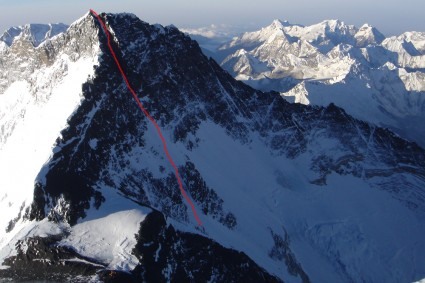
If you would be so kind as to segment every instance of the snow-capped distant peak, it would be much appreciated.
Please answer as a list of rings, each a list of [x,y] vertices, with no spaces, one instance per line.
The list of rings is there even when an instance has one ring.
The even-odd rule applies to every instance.
[[[66,31],[68,26],[62,23],[57,23],[55,24],[29,24],[22,26],[12,27],[5,31],[1,37],[0,35],[0,40],[7,44],[5,45],[11,46],[16,38],[23,38],[27,39],[36,47],[46,40]]]
[[[385,36],[372,26],[366,23],[358,30],[358,31],[354,36],[356,40],[356,45],[359,47],[364,47],[371,44],[380,44],[385,38]]]
[[[370,25],[371,24],[366,23],[364,24],[360,27],[359,31],[362,30],[372,29],[374,27]]]
[[[329,20],[325,20],[317,24],[312,25],[308,27],[305,28],[313,30],[329,31],[332,32],[337,32],[349,29],[351,29],[355,28],[354,26],[350,25],[346,25],[343,21],[336,19],[331,19]]]
[[[275,19],[271,24],[267,26],[256,32],[252,32],[251,34],[259,33],[263,36],[267,35],[274,34],[277,32],[280,33],[284,32],[285,33],[289,30],[290,30],[294,28],[296,29],[303,28],[305,27],[297,24],[293,24],[286,20],[283,20]]]
[[[415,46],[415,50],[416,48],[421,54],[425,54],[425,32],[420,32],[413,31],[409,32],[406,32],[397,37],[395,36],[388,38],[384,44],[389,45],[394,45],[401,44],[404,42],[409,42]]]
[[[322,22],[318,24],[320,25],[327,26],[334,30],[337,28],[345,25],[344,22],[341,21],[337,19],[333,19],[329,20],[325,20]]]
[[[293,26],[287,21],[282,21],[278,19],[275,19],[269,26],[264,29],[277,30],[279,30],[285,28],[283,27]]]

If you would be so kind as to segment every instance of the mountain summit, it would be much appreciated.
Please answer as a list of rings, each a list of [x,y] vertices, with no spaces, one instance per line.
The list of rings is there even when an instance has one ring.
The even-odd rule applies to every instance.
[[[235,80],[214,61],[203,55],[197,43],[172,26],[149,25],[131,14],[100,14],[111,33],[112,47],[138,97],[160,126],[182,178],[185,189],[199,211],[203,226],[197,224],[181,194],[172,168],[167,161],[155,129],[137,107],[122,78],[108,49],[107,40],[98,20],[89,13],[65,31],[35,47],[23,39],[20,49],[8,48],[0,55],[0,110],[0,189],[0,277],[16,280],[49,280],[79,282],[161,282],[165,281],[260,282],[345,282],[349,281],[382,282],[414,281],[425,277],[425,267],[416,263],[425,262],[424,220],[425,150],[387,130],[355,119],[333,104],[326,107],[290,104],[278,92],[261,92]]]
[[[356,40],[356,46],[359,47],[366,47],[370,45],[378,45],[382,43],[382,42],[385,38],[385,36],[381,33],[374,27],[368,24],[364,24],[358,31],[354,36]]]

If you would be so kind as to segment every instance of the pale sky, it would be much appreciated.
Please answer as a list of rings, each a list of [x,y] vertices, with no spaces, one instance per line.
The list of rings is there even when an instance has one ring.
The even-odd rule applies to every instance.
[[[28,23],[37,23],[62,22],[68,24],[79,18],[91,8],[99,12],[130,12],[135,14],[141,19],[150,23],[159,23],[164,25],[173,24],[178,27],[200,27],[215,24],[227,24],[239,26],[258,27],[270,24],[273,19],[287,20],[292,23],[307,25],[317,23],[326,19],[339,19],[348,24],[352,24],[359,27],[364,23],[369,23],[377,28],[386,35],[392,35],[399,34],[405,31],[425,31],[425,0],[351,0],[347,1],[339,0],[94,0],[90,1],[86,0],[0,0],[0,32],[11,26],[22,25]]]

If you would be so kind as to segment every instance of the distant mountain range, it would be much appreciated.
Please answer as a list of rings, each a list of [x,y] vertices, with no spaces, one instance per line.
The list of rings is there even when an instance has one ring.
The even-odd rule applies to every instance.
[[[26,39],[30,42],[36,47],[40,44],[47,39],[59,34],[67,30],[68,25],[63,24],[60,23],[56,24],[28,24],[24,26],[11,27],[3,33],[0,37],[0,44],[5,44],[8,46],[12,45],[13,41],[18,37],[21,37]]]
[[[212,51],[210,47],[207,54],[212,57],[235,78],[263,91],[274,90],[280,92],[283,97],[289,101],[299,103],[326,106],[330,103],[334,103],[355,117],[392,130],[401,136],[425,147],[425,128],[421,126],[425,118],[425,32],[407,32],[399,36],[386,37],[375,28],[367,24],[359,28],[337,20],[330,20],[309,26],[294,25],[284,21],[275,20],[272,24],[257,31],[245,33],[228,41]],[[208,42],[201,42],[201,46],[205,44],[212,44]]]

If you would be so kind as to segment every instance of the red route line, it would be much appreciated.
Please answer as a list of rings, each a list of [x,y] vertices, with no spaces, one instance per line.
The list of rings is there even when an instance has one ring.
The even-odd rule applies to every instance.
[[[107,37],[107,44],[111,54],[123,78],[128,89],[131,93],[138,106],[141,110],[154,126],[161,140],[163,145],[163,149],[168,160],[174,170],[175,175],[177,179],[180,191],[183,196],[187,202],[190,206],[193,213],[194,217],[200,227],[202,223],[197,213],[196,208],[184,189],[183,186],[182,180],[181,180],[178,168],[174,162],[168,150],[166,142],[161,130],[159,126],[153,117],[149,113],[143,105],[133,88],[131,86],[125,73],[122,68],[114,51],[111,44],[110,35],[106,25],[101,18],[94,10],[90,9],[90,13],[94,15],[97,19],[101,25]]]

